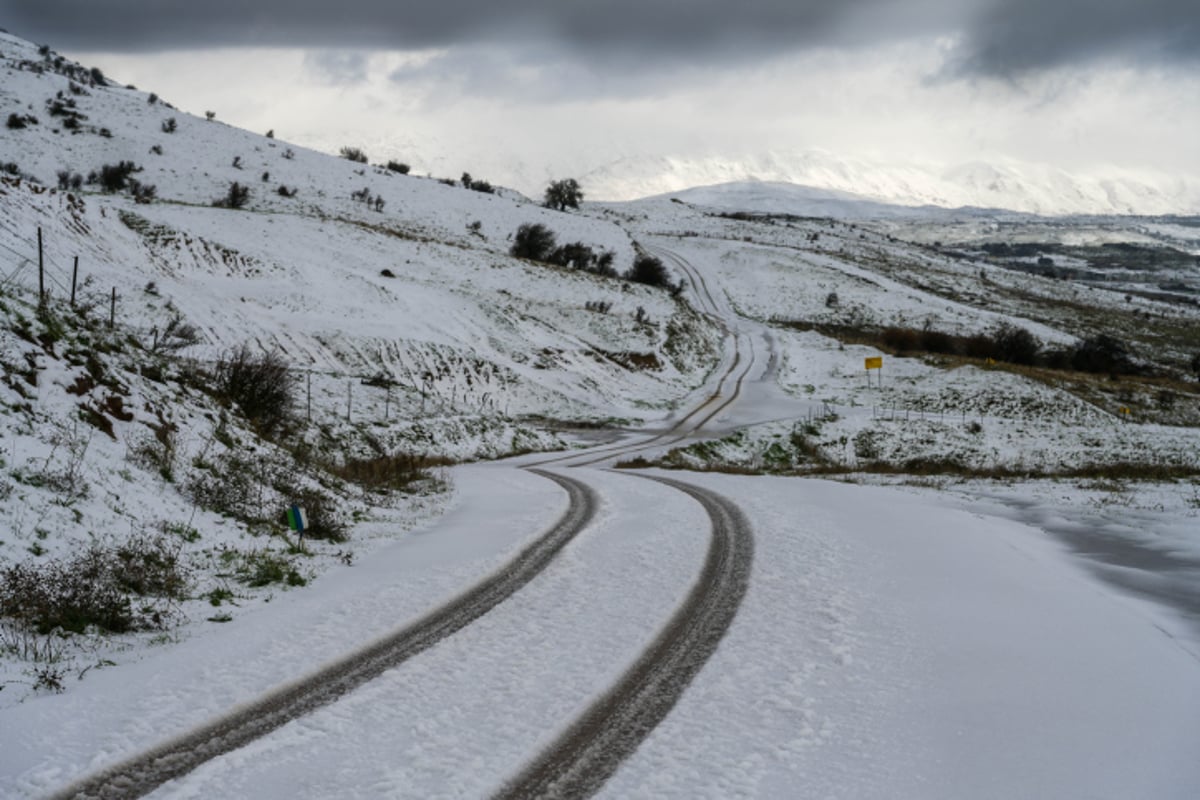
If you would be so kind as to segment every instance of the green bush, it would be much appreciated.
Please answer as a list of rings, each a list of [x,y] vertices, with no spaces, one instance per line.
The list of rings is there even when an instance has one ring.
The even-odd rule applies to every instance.
[[[545,261],[556,248],[556,235],[544,225],[536,223],[527,223],[518,227],[510,253],[513,257],[539,261]]]
[[[670,277],[665,265],[657,258],[646,255],[640,255],[635,260],[631,268],[624,276],[628,280],[646,285],[664,288],[671,288]]]
[[[545,190],[543,203],[545,207],[564,211],[568,208],[578,208],[583,199],[584,194],[578,182],[574,178],[562,180],[552,181]]]
[[[261,587],[277,583],[289,586],[303,586],[308,582],[296,568],[294,560],[284,554],[268,550],[257,550],[235,555],[236,561],[235,574],[238,580],[252,587]]]

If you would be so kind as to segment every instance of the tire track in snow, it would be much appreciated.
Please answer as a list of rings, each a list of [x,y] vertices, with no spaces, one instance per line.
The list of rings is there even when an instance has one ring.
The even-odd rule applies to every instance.
[[[80,780],[50,796],[54,798],[123,798],[143,796],[169,780],[182,776],[212,758],[242,746],[315,709],[328,704],[469,625],[520,589],[542,571],[566,544],[591,522],[600,506],[597,494],[588,486],[578,480],[539,470],[530,470],[561,485],[569,495],[569,508],[550,530],[520,552],[512,561],[450,602],[417,621],[302,678],[280,687],[229,713],[151,749]]]
[[[739,399],[745,382],[758,361],[752,340],[740,333],[735,335],[735,352],[733,361],[723,377],[716,393],[694,409],[672,428],[649,439],[560,457],[550,461],[567,462],[567,466],[576,467],[589,466],[621,456],[626,456],[657,447],[668,447],[684,440],[700,431],[705,425]],[[732,391],[726,389],[725,383],[732,378],[733,384]],[[698,421],[692,421],[696,416],[703,414]],[[741,346],[745,339],[745,349]]]
[[[518,800],[526,798],[578,798],[593,795],[667,715],[714,652],[732,622],[748,588],[753,556],[753,533],[747,520],[735,504],[712,491],[667,478],[639,476],[654,480],[693,496],[705,509],[712,521],[710,546],[702,572],[684,602],[647,649],[611,689],[594,702],[569,728],[495,795],[495,800]]]
[[[711,292],[703,275],[681,256],[674,252],[661,247],[653,246],[648,246],[644,248],[651,254],[669,261],[682,271],[691,284],[699,302],[708,307],[698,309],[724,326],[730,321],[722,317],[721,310]]]
[[[580,452],[569,453],[534,462],[531,466],[558,464],[575,467],[588,466],[657,447],[669,447],[700,431],[706,424],[739,399],[745,381],[757,363],[758,356],[751,338],[732,326],[736,316],[727,310],[730,319],[721,316],[721,311],[703,277],[691,264],[674,252],[658,247],[646,247],[647,251],[670,261],[683,272],[691,284],[701,307],[700,312],[720,326],[733,341],[733,351],[726,356],[729,360],[713,393],[666,430],[647,438],[624,443],[603,445]],[[726,387],[732,380],[732,390]]]

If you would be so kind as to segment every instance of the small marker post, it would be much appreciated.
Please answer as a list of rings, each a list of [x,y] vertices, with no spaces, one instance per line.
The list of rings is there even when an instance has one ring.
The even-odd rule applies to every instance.
[[[304,531],[309,527],[305,508],[296,505],[292,505],[287,509],[286,513],[289,529],[296,531],[298,547],[302,547],[303,535]]]

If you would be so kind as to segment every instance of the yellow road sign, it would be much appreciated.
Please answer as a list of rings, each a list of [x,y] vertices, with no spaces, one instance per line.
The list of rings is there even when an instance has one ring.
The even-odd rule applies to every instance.
[[[881,369],[883,364],[883,357],[867,357],[865,360],[865,367],[867,370],[874,369]]]

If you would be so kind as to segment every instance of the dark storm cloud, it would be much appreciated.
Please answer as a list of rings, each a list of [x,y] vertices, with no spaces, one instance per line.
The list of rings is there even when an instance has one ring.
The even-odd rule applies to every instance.
[[[586,51],[612,48],[634,52],[696,50],[736,43],[774,48],[807,41],[834,28],[848,8],[886,4],[891,0],[761,0],[739,4],[723,0],[518,0],[444,0],[417,2],[387,0],[111,0],[9,0],[8,25],[16,34],[53,42],[59,47],[98,50],[137,51],[232,45],[260,45],[421,48],[492,39],[550,38]]]
[[[966,29],[966,38],[955,59],[957,70],[969,74],[1011,76],[1054,66],[1114,56],[1149,63],[1182,63],[1192,66],[1200,64],[1200,8],[1195,0],[1009,0],[979,4]]]
[[[15,33],[66,50],[155,51],[189,47],[240,46],[419,49],[465,44],[536,44],[590,64],[632,70],[660,62],[707,65],[765,59],[819,45],[869,44],[918,35],[958,35],[960,44],[954,56],[954,67],[963,74],[1008,75],[1105,56],[1195,62],[1200,61],[1196,0],[749,0],[739,3],[728,0],[446,0],[415,2],[388,0],[60,0],[7,0],[1,23]]]

